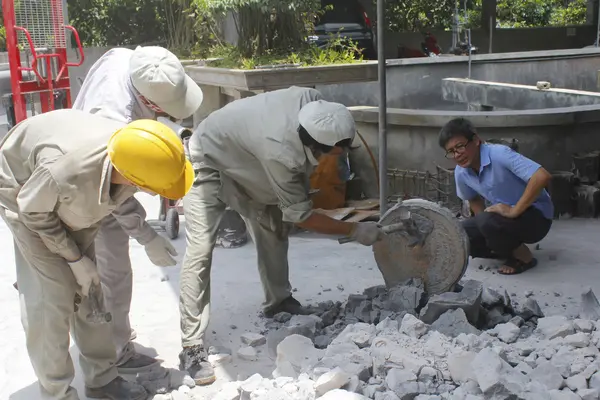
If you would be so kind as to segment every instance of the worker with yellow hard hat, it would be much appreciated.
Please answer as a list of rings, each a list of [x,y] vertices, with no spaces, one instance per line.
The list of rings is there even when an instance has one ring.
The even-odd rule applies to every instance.
[[[194,173],[190,162],[186,160],[182,143],[176,134],[164,124],[151,120],[140,120],[127,124],[76,110],[69,109],[49,112],[27,119],[13,128],[0,143],[0,216],[13,234],[18,288],[21,296],[21,314],[29,357],[38,379],[42,399],[75,400],[81,398],[71,384],[74,377],[74,366],[69,354],[69,333],[73,336],[81,354],[80,360],[85,384],[85,395],[90,398],[140,400],[148,398],[145,389],[118,376],[117,359],[110,324],[97,322],[89,317],[95,311],[94,300],[102,303],[100,279],[95,262],[94,240],[101,221],[111,213],[118,219],[123,205],[138,202],[133,196],[139,189],[173,199],[182,198],[192,186]],[[82,299],[77,307],[75,297]]]
[[[115,48],[109,50],[92,65],[73,104],[72,108],[126,123],[141,119],[155,119],[162,116],[178,120],[188,118],[201,106],[203,99],[202,89],[185,73],[183,65],[172,52],[160,46],[140,46],[135,49]],[[117,354],[117,366],[120,373],[133,374],[150,369],[159,362],[154,357],[137,352],[132,342],[136,335],[131,326],[129,316],[133,287],[133,274],[129,251],[130,236],[142,245],[153,264],[164,267],[176,265],[176,251],[168,239],[158,234],[146,221],[146,213],[143,207],[138,203],[124,205],[118,210],[119,218],[110,213],[102,222],[95,243],[97,258],[97,265],[103,286],[107,309],[112,313],[112,337]]]

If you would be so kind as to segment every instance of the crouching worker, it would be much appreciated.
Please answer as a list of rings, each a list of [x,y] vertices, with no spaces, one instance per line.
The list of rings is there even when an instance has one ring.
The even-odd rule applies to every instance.
[[[507,260],[499,270],[499,274],[510,275],[519,274],[535,266],[537,262],[527,245],[541,241],[550,230],[554,211],[550,197],[545,188],[551,180],[551,175],[537,163],[514,151],[505,145],[484,143],[478,136],[475,128],[469,120],[458,118],[447,123],[442,129],[439,136],[439,145],[446,150],[446,157],[456,161],[455,177],[457,193],[462,200],[469,201],[474,217],[464,220],[463,225],[470,240],[471,256],[475,258],[498,258]]]
[[[112,213],[119,219],[118,211],[125,202],[135,202],[134,193],[139,190],[173,199],[182,198],[194,181],[191,164],[186,161],[182,143],[174,132],[163,124],[150,120],[138,120],[129,125],[70,109],[50,112],[25,120],[12,129],[0,144],[0,215],[13,234],[18,287],[21,300],[21,317],[26,336],[27,349],[44,399],[75,400],[80,398],[71,384],[74,377],[74,368],[69,352],[71,333],[81,353],[80,362],[84,376],[86,397],[116,400],[145,400],[147,395],[143,387],[118,377],[116,354],[110,324],[91,323],[86,318],[91,312],[89,297],[91,287],[95,288],[101,283],[95,263],[94,241],[101,220]],[[74,301],[77,293],[82,299],[76,313]]]
[[[193,187],[184,199],[187,246],[181,272],[180,307],[183,349],[180,354],[181,368],[186,369],[199,385],[215,381],[214,369],[206,361],[204,335],[209,322],[211,285],[210,278],[213,251],[220,219],[228,205],[243,216],[257,250],[257,262],[265,298],[263,309],[265,316],[270,317],[280,312],[295,314],[307,314],[307,310],[293,297],[289,277],[288,254],[288,233],[293,223],[305,229],[325,234],[350,236],[363,245],[370,246],[382,237],[382,232],[375,222],[354,223],[339,221],[313,211],[309,193],[309,178],[321,154],[340,154],[350,147],[355,135],[355,123],[349,111],[341,104],[324,101],[320,93],[313,89],[292,87],[235,101],[208,116],[195,130],[189,141],[189,151],[195,174]]]

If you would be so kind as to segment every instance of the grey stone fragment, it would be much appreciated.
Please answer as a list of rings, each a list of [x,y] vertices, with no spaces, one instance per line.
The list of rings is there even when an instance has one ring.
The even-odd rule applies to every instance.
[[[208,355],[226,354],[230,354],[231,356],[232,352],[231,349],[224,346],[210,346],[208,350]]]
[[[315,384],[315,388],[316,394],[319,397],[330,391],[335,389],[339,389],[350,381],[350,376],[341,369],[338,367],[320,376],[317,380]]]
[[[290,313],[286,312],[281,312],[273,316],[274,321],[282,323],[288,322],[291,318],[292,316]]]
[[[402,385],[407,382],[413,382],[417,381],[417,376],[413,373],[409,371],[397,368],[391,368],[387,373],[385,381],[386,384],[389,389],[397,393],[396,388]]]
[[[525,322],[522,317],[518,316],[514,316],[509,322],[513,324],[518,327],[521,327]]]
[[[600,391],[600,372],[596,372],[590,377],[589,382],[589,388],[594,389],[596,389]]]
[[[517,398],[525,389],[530,380],[528,377],[513,369],[510,365],[500,358],[500,356],[490,348],[485,348],[476,356],[472,364],[472,368],[485,398],[495,398],[495,396],[500,399]]]
[[[562,375],[556,367],[549,362],[545,361],[536,367],[529,375],[531,379],[536,381],[542,384],[549,390],[556,389],[560,389],[564,384],[564,380]]]
[[[247,332],[243,334],[242,334],[240,338],[242,343],[243,343],[249,346],[255,347],[260,346],[264,344],[266,344],[266,337],[260,334],[251,332]]]
[[[587,381],[583,375],[576,375],[566,379],[566,384],[571,390],[576,391],[583,389],[587,389],[588,385],[587,386]]]
[[[565,337],[574,333],[575,333],[574,327],[572,322],[568,320],[566,316],[551,316],[553,317],[540,318],[538,321],[538,325],[535,332],[539,334],[543,337],[549,340],[559,337]]]
[[[477,335],[481,332],[470,324],[462,308],[457,308],[459,309],[450,310],[441,315],[436,321],[431,324],[431,329],[450,337],[456,337],[462,333],[469,334],[473,334]]]
[[[487,287],[482,290],[482,294],[481,303],[484,307],[489,308],[499,305],[504,305],[504,297],[501,293],[491,288]]]
[[[573,322],[575,329],[577,332],[590,333],[594,330],[594,325],[592,321],[583,319],[575,319]]]
[[[486,327],[489,329],[494,328],[496,325],[509,322],[513,316],[505,312],[503,306],[496,306],[489,310],[484,310],[484,314],[486,323]]]
[[[363,294],[363,295],[367,296],[367,299],[372,299],[378,296],[385,294],[387,290],[385,285],[379,285],[375,286],[364,289]]]
[[[279,376],[285,376],[296,377],[302,372],[306,372],[316,365],[323,352],[323,351],[314,348],[312,341],[308,338],[298,335],[293,335],[284,339],[277,347],[277,352],[276,365]]]
[[[590,342],[590,340],[589,335],[586,334],[582,332],[580,332],[564,337],[563,342],[565,344],[570,345],[577,348],[584,348],[588,346]]]
[[[583,400],[596,400],[600,399],[600,393],[598,390],[594,389],[582,389],[577,392],[577,393],[581,398]]]
[[[455,383],[463,384],[469,380],[474,381],[477,379],[471,367],[473,361],[477,354],[469,351],[460,351],[449,355],[447,359],[448,368],[452,379]]]
[[[314,343],[315,347],[319,349],[324,349],[331,344],[332,340],[331,336],[325,335],[320,335],[316,337],[315,336]]]
[[[402,320],[399,330],[404,333],[414,338],[418,339],[427,333],[429,327],[425,323],[414,316],[410,314],[406,314]]]
[[[292,335],[299,335],[304,336],[310,338],[314,338],[316,327],[310,322],[304,325],[296,325],[283,327],[277,330],[269,331],[266,339],[268,352],[271,357],[275,357],[277,353],[277,346],[286,338]]]
[[[319,400],[369,400],[364,396],[356,393],[352,393],[341,389],[336,389],[326,393],[325,395],[319,398]]]
[[[597,298],[591,288],[587,288],[581,295],[581,302],[580,307],[579,318],[596,321],[600,318],[600,304]]]
[[[543,318],[544,314],[541,309],[537,301],[532,298],[527,298],[525,302],[519,311],[519,315],[526,321],[527,321],[534,317]]]
[[[421,310],[420,319],[427,324],[431,324],[439,318],[443,314],[449,310],[462,309],[468,320],[473,324],[478,324],[482,292],[482,286],[481,282],[470,280],[465,283],[461,292],[459,293],[448,292],[433,296],[429,300],[426,306]]]
[[[581,400],[580,396],[579,396],[568,389],[565,389],[561,390],[552,390],[548,392],[549,400]]]
[[[521,330],[517,326],[509,322],[510,323],[501,324],[497,325],[490,333],[496,334],[498,338],[505,343],[509,344],[515,342],[519,336]]]
[[[389,290],[388,297],[385,308],[394,312],[407,311],[413,311],[419,307],[424,293],[423,287],[398,285]]]
[[[389,388],[399,397],[400,400],[412,400],[420,394],[427,394],[427,385],[421,382],[405,382],[393,388]]]
[[[248,361],[253,361],[257,360],[258,356],[257,352],[256,351],[253,347],[249,346],[245,346],[240,348],[237,353],[237,356],[241,359]]]
[[[390,391],[386,391],[384,392],[376,392],[374,395],[373,399],[376,400],[400,400],[400,399],[394,392]]]

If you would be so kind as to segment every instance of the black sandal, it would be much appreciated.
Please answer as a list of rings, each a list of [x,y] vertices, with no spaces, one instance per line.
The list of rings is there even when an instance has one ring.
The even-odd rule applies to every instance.
[[[537,264],[537,259],[533,258],[529,263],[525,263],[521,261],[514,258],[510,258],[504,263],[503,267],[508,267],[513,269],[513,272],[503,272],[500,270],[497,272],[502,275],[515,275],[520,274],[536,266]]]

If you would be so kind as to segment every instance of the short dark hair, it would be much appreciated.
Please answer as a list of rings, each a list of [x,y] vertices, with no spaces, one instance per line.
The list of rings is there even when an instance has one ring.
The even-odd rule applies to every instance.
[[[326,154],[332,151],[334,147],[350,148],[352,143],[352,139],[345,139],[337,143],[333,146],[326,145],[318,142],[308,133],[304,127],[300,125],[298,129],[299,136],[301,141],[304,146],[308,147],[312,147],[316,149],[325,154]]]
[[[477,134],[476,128],[470,121],[462,117],[453,119],[444,125],[441,130],[439,134],[439,146],[445,149],[446,144],[453,138],[461,136],[471,141]]]

